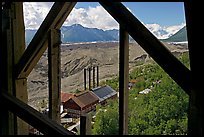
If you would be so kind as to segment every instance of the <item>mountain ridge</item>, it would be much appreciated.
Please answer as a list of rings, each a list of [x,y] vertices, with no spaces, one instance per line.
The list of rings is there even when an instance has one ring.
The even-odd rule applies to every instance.
[[[61,37],[62,43],[71,43],[86,42],[90,42],[115,41],[119,41],[119,30],[115,29],[109,30],[104,30],[96,28],[91,28],[85,27],[79,24],[73,24],[75,25],[67,26],[62,26],[61,29]],[[176,33],[172,35],[171,34],[169,38],[165,39],[160,39],[161,41],[168,42],[185,41],[187,40],[186,33],[186,27],[183,27],[183,28],[176,32]],[[25,33],[26,39],[26,45],[28,45],[37,31],[37,30],[26,29]],[[159,34],[161,34],[160,29],[159,32],[153,32],[154,35]],[[131,37],[130,36],[130,41],[134,40]],[[166,35],[167,32],[164,32],[162,33]]]
[[[182,28],[173,35],[166,39],[161,40],[161,41],[166,42],[182,42],[187,41],[187,33],[186,26],[185,26]]]

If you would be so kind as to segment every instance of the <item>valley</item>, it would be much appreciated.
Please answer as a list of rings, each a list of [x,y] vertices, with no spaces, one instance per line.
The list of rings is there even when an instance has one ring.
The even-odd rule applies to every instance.
[[[99,65],[99,80],[100,82],[117,76],[119,71],[119,42],[90,42],[89,43],[61,44],[61,92],[74,92],[77,90],[82,90],[84,89],[83,85],[84,69],[90,66]],[[47,51],[46,51],[28,77],[28,96],[29,100],[28,104],[37,109],[39,103],[43,100],[48,100],[48,64]],[[152,60],[144,50],[135,42],[130,42],[129,47],[129,67],[130,71],[139,64],[143,63],[147,63]],[[171,52],[176,54],[188,51],[187,45],[172,45],[165,43],[164,44]]]

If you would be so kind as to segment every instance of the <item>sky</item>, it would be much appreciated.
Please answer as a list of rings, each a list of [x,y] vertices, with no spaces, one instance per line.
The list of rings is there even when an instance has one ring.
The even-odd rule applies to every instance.
[[[136,17],[145,23],[149,23],[147,24],[153,23],[157,23],[163,26],[167,26],[179,24],[185,22],[185,19],[183,2],[121,2],[126,6],[127,6]],[[94,7],[99,6],[100,4],[96,2],[79,2],[78,4],[77,2],[76,8],[88,8],[89,6]]]
[[[176,32],[184,26],[186,25],[185,20],[184,7],[183,2],[121,2],[151,31],[159,38],[163,37],[164,38],[169,36]],[[78,2],[74,8],[63,25],[68,26],[75,24],[80,24],[85,27],[103,29],[103,30],[118,29],[119,24],[113,19],[99,3],[95,2]],[[38,29],[43,20],[46,16],[54,2],[24,2],[24,20],[26,29]]]

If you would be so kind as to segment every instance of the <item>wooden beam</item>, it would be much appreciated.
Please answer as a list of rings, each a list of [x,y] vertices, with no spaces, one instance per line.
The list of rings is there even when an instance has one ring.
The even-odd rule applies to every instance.
[[[128,101],[129,93],[128,89],[129,77],[129,36],[127,32],[120,26],[120,39],[119,56],[119,62],[120,60],[119,67],[119,135],[128,135]]]
[[[49,33],[49,37],[48,51],[48,74],[49,84],[48,82],[49,88],[49,117],[59,123],[61,122],[60,119],[60,113],[61,95],[61,65],[60,50],[61,38],[61,34],[60,30],[55,29],[51,29]]]
[[[80,116],[80,135],[86,135],[86,116]]]
[[[122,3],[116,2],[104,1],[99,2],[121,26],[122,27],[131,35],[134,40],[136,40],[139,45],[157,62],[177,84],[183,88],[186,93],[189,94],[190,92],[191,87],[190,78],[190,70],[183,65],[163,44],[139,21]]]
[[[0,47],[0,56],[1,68],[0,66],[1,72],[0,70],[1,75],[0,80],[1,78],[1,84],[0,88],[1,88],[0,92],[6,92],[10,94],[13,94],[13,80],[12,76],[13,68],[13,59],[12,55],[13,51],[12,42],[12,25],[11,21],[13,17],[11,13],[11,3],[5,3],[5,4],[2,11],[2,44]],[[6,110],[7,111],[1,111],[0,116],[1,116],[0,121],[1,124],[0,129],[0,134],[3,135],[14,135],[15,133],[16,126],[14,120],[15,122],[14,116],[13,114]],[[1,106],[4,106],[2,100],[0,100]]]
[[[91,125],[92,117],[92,113],[90,112],[91,113],[87,113],[85,114],[80,116],[80,135],[91,135],[92,123]]]
[[[197,40],[201,40],[203,36],[202,35],[198,35],[198,30],[200,30],[200,25],[198,24],[200,21],[200,17],[196,15],[201,14],[199,13],[203,11],[203,9],[198,8],[201,3],[200,2],[186,1],[184,3],[186,19],[187,36],[188,40],[189,55],[190,59],[190,63],[192,78],[192,82],[191,80],[192,85],[192,89],[190,93],[189,101],[188,126],[188,135],[190,135],[195,136],[193,135],[202,136],[203,134],[203,97],[204,99],[203,92],[203,80],[201,80],[204,76],[204,71],[203,73],[204,68],[202,64],[199,60],[200,60],[203,53],[203,48],[200,43],[199,45]]]
[[[12,55],[13,59],[13,66],[15,66],[17,64],[25,50],[25,29],[23,15],[23,2],[16,2],[12,3],[13,15],[12,24],[12,29],[13,47],[13,51]],[[25,103],[29,102],[28,101],[27,84],[27,80],[26,78],[16,79],[13,76],[13,83],[15,83],[14,88],[14,93],[16,97]],[[17,135],[28,135],[29,133],[29,128],[27,123],[22,120],[18,118],[17,119]],[[15,69],[16,68],[12,69],[15,70]]]
[[[28,102],[27,84],[27,79],[25,78],[23,79],[16,79],[15,82],[16,98],[20,99],[22,101],[27,104]],[[17,135],[28,135],[29,133],[29,127],[27,123],[21,119],[17,117]]]
[[[8,110],[10,111],[32,126],[37,129],[41,132],[46,135],[73,135],[75,134],[71,132],[66,129],[62,126],[57,123],[57,122],[50,119],[45,115],[39,112],[25,103],[11,95],[3,92],[1,92],[1,96],[0,97],[1,103],[7,104],[6,105],[5,107],[4,105],[2,111],[6,111]]]
[[[48,45],[47,37],[49,29],[52,28],[59,29],[62,25],[67,17],[70,13],[74,6],[75,6],[76,2],[55,2],[45,19],[38,30],[33,38],[30,43],[26,50],[22,56],[20,60],[16,66],[15,77],[19,78],[23,78],[28,76],[32,70],[39,60],[42,55],[46,49]]]

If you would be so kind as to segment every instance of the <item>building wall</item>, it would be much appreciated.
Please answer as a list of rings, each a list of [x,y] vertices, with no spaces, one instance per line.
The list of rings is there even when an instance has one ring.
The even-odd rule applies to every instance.
[[[64,103],[63,106],[64,109],[69,109],[67,108],[77,110],[81,110],[81,107],[77,104],[71,99],[70,99]]]

